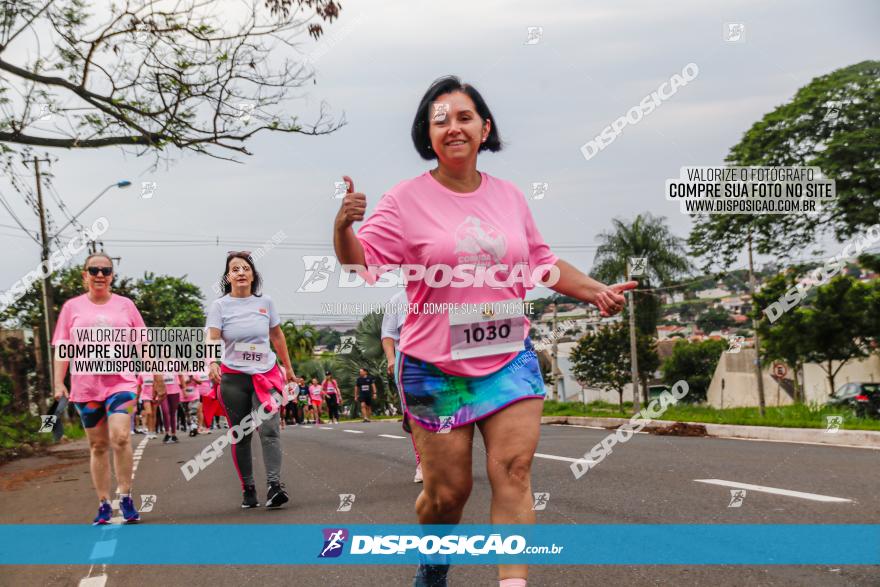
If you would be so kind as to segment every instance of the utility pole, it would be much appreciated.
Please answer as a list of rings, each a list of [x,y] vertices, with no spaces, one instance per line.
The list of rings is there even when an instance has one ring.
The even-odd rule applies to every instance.
[[[558,353],[558,349],[556,332],[557,324],[557,302],[554,300],[553,307],[553,314],[551,335],[552,345],[551,355],[552,365],[553,384],[551,396],[553,400],[558,400],[558,381],[560,373],[558,365],[558,361],[557,357]]]
[[[750,226],[748,236],[749,283],[753,314],[752,323],[755,340],[755,349],[756,357],[754,362],[757,381],[759,405],[759,413],[761,417],[765,417],[765,395],[764,390],[762,368],[760,356],[760,345],[758,329],[758,322],[754,315],[757,311],[757,306],[755,302],[755,292],[756,288],[753,263],[752,231]]]
[[[640,410],[638,371],[637,348],[636,328],[635,321],[635,306],[634,291],[630,289],[627,293],[628,299],[630,344],[631,362],[631,371],[633,395],[633,406],[634,414],[637,414]],[[627,262],[626,278],[625,281],[630,281],[630,263]]]
[[[49,238],[47,234],[45,212],[42,193],[40,170],[39,166],[41,161],[49,163],[50,159],[41,159],[34,157],[33,161],[35,174],[38,211],[40,221],[41,239],[42,298],[44,315],[44,319],[46,354],[46,372],[48,376],[48,387],[50,396],[54,387],[51,341],[52,331],[54,327],[54,318],[52,311],[54,303],[48,269],[49,247]]]

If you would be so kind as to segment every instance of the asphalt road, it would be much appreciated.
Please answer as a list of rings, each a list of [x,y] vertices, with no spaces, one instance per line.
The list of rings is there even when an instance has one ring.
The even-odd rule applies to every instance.
[[[606,436],[606,430],[568,426],[544,426],[533,470],[533,491],[550,493],[546,509],[538,513],[538,523],[568,524],[733,523],[783,524],[804,523],[880,523],[880,451],[798,444],[638,434],[578,481],[573,478],[568,464]],[[331,525],[416,522],[412,506],[421,486],[412,483],[414,460],[410,439],[394,421],[286,428],[282,433],[284,456],[283,476],[293,501],[280,510],[240,510],[241,495],[229,453],[187,482],[178,467],[216,438],[216,434],[182,439],[178,445],[163,445],[159,439],[143,443],[144,436],[133,436],[134,445],[143,447],[137,465],[134,495],[156,495],[154,510],[143,515],[143,524],[213,524],[266,523]],[[398,586],[411,585],[414,568],[399,566],[132,566],[8,566],[0,570],[0,585],[101,587],[269,585]],[[880,568],[864,566],[546,566],[531,566],[529,585],[789,585],[796,586],[880,585]],[[4,524],[88,524],[95,513],[95,497],[91,488],[85,443],[63,445],[50,456],[19,460],[0,468],[0,521]],[[488,523],[490,494],[484,468],[484,452],[478,433],[474,454],[474,486],[462,523]],[[450,571],[449,585],[497,585],[495,567],[460,565]],[[738,482],[750,485],[740,506],[731,508],[731,490]],[[341,493],[356,494],[351,512],[337,512]],[[261,459],[255,458],[260,502],[266,497]],[[207,545],[181,544],[182,549],[203,548]]]

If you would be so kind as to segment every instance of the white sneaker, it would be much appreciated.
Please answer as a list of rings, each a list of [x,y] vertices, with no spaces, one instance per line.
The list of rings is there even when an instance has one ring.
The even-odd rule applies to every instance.
[[[423,481],[421,465],[419,464],[418,463],[413,481],[415,483],[422,483]]]
[[[151,432],[147,434],[147,438],[152,439],[158,438],[156,437],[158,436],[154,433]]]

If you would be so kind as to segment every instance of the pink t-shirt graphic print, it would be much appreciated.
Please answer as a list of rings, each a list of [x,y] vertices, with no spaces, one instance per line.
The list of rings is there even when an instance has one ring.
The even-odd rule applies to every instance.
[[[495,332],[452,325],[460,317],[431,310],[443,303],[479,305],[496,302],[521,301],[537,280],[543,278],[558,260],[543,239],[535,224],[523,193],[511,183],[483,173],[480,187],[474,192],[462,194],[451,191],[427,173],[399,184],[387,192],[356,233],[364,249],[366,262],[373,272],[364,276],[370,282],[390,266],[403,265],[409,303],[423,311],[409,313],[404,324],[399,348],[403,353],[434,364],[448,374],[471,377],[482,376],[497,371],[516,355],[528,330],[528,319],[519,319],[515,332],[523,337],[501,353],[481,356],[469,356],[470,351],[490,343],[503,321],[495,324]],[[468,357],[455,360],[451,347],[460,343],[457,337],[475,335],[482,340],[471,339]],[[423,276],[417,274],[417,266],[426,267]],[[482,276],[474,280],[468,274]]]

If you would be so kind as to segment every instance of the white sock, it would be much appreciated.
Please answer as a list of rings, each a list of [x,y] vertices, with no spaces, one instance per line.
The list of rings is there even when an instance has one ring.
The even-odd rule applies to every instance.
[[[510,578],[504,579],[499,581],[499,587],[526,587],[527,583],[527,580],[522,578]]]

